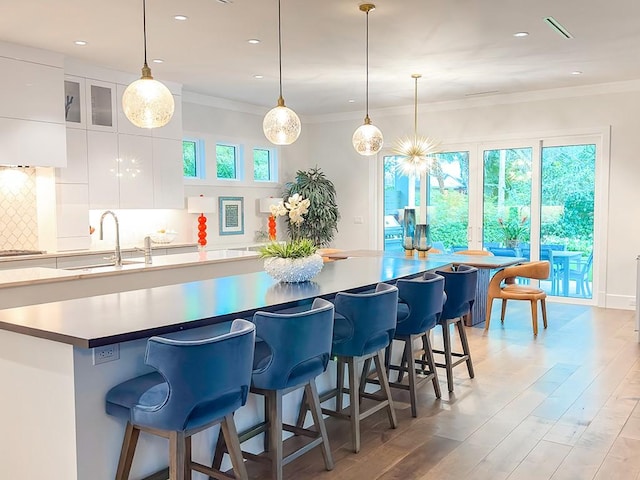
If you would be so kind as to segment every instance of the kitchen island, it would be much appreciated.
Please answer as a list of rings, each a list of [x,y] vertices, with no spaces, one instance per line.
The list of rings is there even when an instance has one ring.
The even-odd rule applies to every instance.
[[[105,480],[114,478],[124,425],[104,413],[104,396],[109,387],[150,370],[142,363],[147,337],[159,334],[189,337],[213,335],[221,323],[237,317],[250,317],[257,309],[278,310],[308,303],[318,296],[330,298],[340,291],[356,291],[370,288],[380,281],[392,281],[446,266],[449,262],[438,260],[417,261],[381,256],[349,259],[325,264],[322,272],[311,282],[300,284],[280,284],[261,272],[213,279],[0,310],[0,377],[4,382],[0,419],[11,438],[11,448],[2,449],[1,464],[4,478],[63,480]],[[142,436],[133,467],[132,478],[141,478],[166,466],[167,446],[163,439]],[[197,436],[194,442],[194,458],[205,463],[210,461],[218,429],[213,429]],[[261,408],[256,397],[251,395],[247,405],[238,411],[236,422],[240,430],[247,427],[259,417]],[[94,347],[118,345],[119,360],[94,365]],[[302,392],[296,392],[285,399],[285,421],[292,421]],[[320,391],[328,389],[335,376],[335,368],[332,364],[329,371],[318,380]],[[260,439],[256,438],[245,447],[257,452],[263,448]]]

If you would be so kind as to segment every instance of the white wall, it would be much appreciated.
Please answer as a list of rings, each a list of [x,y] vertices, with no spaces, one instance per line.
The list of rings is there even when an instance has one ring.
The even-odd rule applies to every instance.
[[[282,186],[294,178],[296,170],[308,168],[308,133],[304,127],[299,139],[293,145],[276,147],[269,143],[262,132],[262,121],[267,109],[243,105],[233,104],[218,106],[219,100],[187,93],[187,98],[183,104],[183,128],[185,137],[194,137],[205,141],[206,180],[188,180],[185,185],[185,196],[202,195],[216,197],[216,205],[220,196],[244,197],[245,222],[243,235],[219,235],[219,211],[207,216],[207,241],[209,246],[220,247],[237,244],[249,244],[253,242],[257,230],[266,229],[268,215],[259,213],[259,199],[272,196],[277,197],[281,196]],[[224,181],[216,179],[215,164],[215,142],[227,142],[244,146],[244,181]],[[278,182],[261,183],[253,181],[252,158],[252,151],[254,147],[274,149],[279,165]],[[193,241],[197,240],[196,214],[188,214],[191,222],[191,233]],[[278,222],[278,238],[286,238],[284,223]]]
[[[640,250],[640,222],[636,221],[636,215],[640,215],[640,163],[637,159],[640,147],[638,140],[640,125],[637,108],[640,103],[640,89],[637,85],[619,84],[593,89],[542,92],[526,96],[496,97],[456,104],[424,105],[420,107],[419,129],[420,133],[442,139],[446,143],[462,143],[466,141],[495,140],[518,136],[524,137],[542,132],[573,132],[611,126],[610,170],[607,239],[605,274],[606,306],[618,308],[630,308],[635,295],[635,259]],[[377,203],[375,183],[369,181],[379,159],[357,155],[351,146],[351,134],[360,123],[358,119],[330,119],[324,122],[308,125],[311,132],[311,148],[327,175],[336,185],[341,216],[339,231],[334,243],[337,248],[374,248],[376,243],[375,207]],[[386,145],[390,145],[394,139],[412,132],[414,115],[407,109],[403,112],[371,112],[372,120],[384,133]],[[365,215],[365,225],[354,224],[354,216]]]

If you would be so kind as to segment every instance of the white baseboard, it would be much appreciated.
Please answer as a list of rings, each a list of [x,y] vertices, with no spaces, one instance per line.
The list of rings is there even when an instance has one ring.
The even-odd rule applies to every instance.
[[[617,295],[607,294],[605,301],[605,308],[617,309],[628,310],[634,310],[636,301],[635,296],[625,295]]]

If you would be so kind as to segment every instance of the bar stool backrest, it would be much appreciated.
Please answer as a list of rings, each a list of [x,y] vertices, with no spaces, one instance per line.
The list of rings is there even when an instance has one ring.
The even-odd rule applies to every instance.
[[[437,274],[443,276],[445,280],[444,288],[447,298],[440,319],[447,320],[460,317],[470,312],[475,301],[476,293],[478,272],[477,268],[464,265],[460,265],[456,271],[436,271]]]
[[[264,390],[279,390],[303,384],[325,371],[330,357],[333,332],[334,307],[332,303],[320,298],[315,298],[310,310],[289,314],[284,314],[260,311],[254,314],[253,321],[256,326],[256,336],[266,344],[262,348],[257,347],[256,359],[260,361],[253,373],[253,386]]]
[[[444,278],[439,275],[427,272],[422,277],[407,280],[399,279],[397,283],[399,302],[407,305],[408,311],[406,315],[402,315],[399,310],[396,329],[396,335],[416,335],[427,331],[435,326],[443,308],[444,298]]]
[[[386,348],[393,339],[396,325],[398,293],[397,287],[379,282],[374,293],[353,294],[340,292],[336,296],[334,301],[336,312],[336,317],[340,316],[349,324],[349,334],[334,340],[333,345],[333,354],[348,356],[364,356],[382,349]]]
[[[134,405],[131,411],[132,423],[143,425],[152,425],[158,429],[173,431],[181,431],[205,425],[230,413],[246,403],[251,377],[255,335],[255,328],[253,324],[245,320],[238,319],[233,321],[230,332],[219,336],[200,340],[183,341],[159,337],[152,337],[148,340],[144,363],[155,368],[165,379],[167,383],[158,385],[144,394],[148,396],[141,404],[153,406]]]

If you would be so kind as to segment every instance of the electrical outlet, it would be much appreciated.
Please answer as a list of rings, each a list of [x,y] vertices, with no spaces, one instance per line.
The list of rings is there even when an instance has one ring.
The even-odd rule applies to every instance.
[[[96,365],[118,360],[120,356],[119,353],[119,344],[114,344],[100,347],[95,347],[93,350],[93,364]]]

